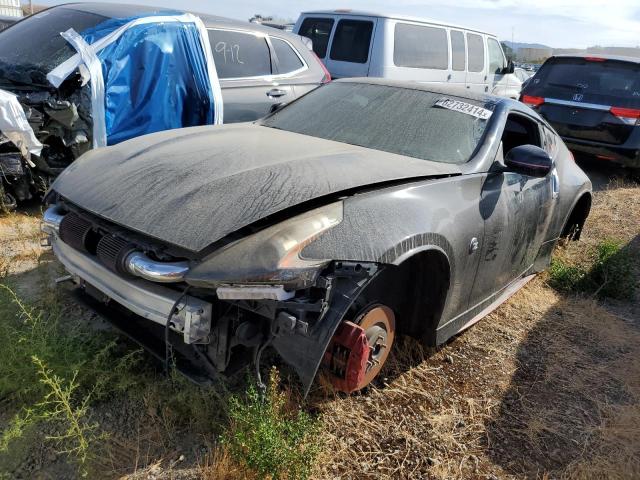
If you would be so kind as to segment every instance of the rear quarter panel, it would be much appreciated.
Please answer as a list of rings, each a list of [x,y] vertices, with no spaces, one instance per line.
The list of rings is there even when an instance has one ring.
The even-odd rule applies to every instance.
[[[578,201],[584,194],[591,193],[592,189],[592,184],[588,177],[580,167],[576,163],[572,155],[560,137],[557,135],[558,147],[558,153],[555,162],[556,167],[560,181],[560,187],[558,196],[556,210],[553,220],[548,232],[547,240],[554,240],[559,238],[571,212]]]

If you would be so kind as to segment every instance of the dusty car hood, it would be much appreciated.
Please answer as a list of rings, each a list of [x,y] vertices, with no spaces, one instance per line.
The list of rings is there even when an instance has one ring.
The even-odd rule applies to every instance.
[[[72,203],[112,222],[191,251],[197,252],[236,230],[282,210],[318,197],[376,183],[409,178],[460,173],[459,166],[416,159],[255,125],[238,124],[219,127],[199,127],[163,132],[137,138],[112,147],[90,151],[65,170],[51,187]]]

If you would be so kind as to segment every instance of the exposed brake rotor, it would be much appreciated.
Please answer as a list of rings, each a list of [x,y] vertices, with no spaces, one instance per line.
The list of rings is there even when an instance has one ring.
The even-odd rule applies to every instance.
[[[353,322],[346,321],[339,326],[327,350],[323,363],[330,373],[331,381],[333,385],[337,390],[349,393],[360,390],[365,387],[378,375],[387,359],[395,338],[395,315],[390,308],[379,304],[375,304],[368,307],[355,318]]]

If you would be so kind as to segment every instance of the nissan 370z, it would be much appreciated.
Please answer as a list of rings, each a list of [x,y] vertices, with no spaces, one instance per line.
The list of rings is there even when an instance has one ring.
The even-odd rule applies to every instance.
[[[48,195],[43,225],[56,255],[80,289],[104,306],[119,327],[162,357],[169,343],[178,356],[204,376],[227,374],[252,362],[259,366],[262,351],[271,346],[297,374],[306,392],[321,370],[339,391],[354,392],[368,385],[381,370],[398,334],[413,336],[427,345],[439,345],[479,320],[549,265],[554,246],[562,236],[578,239],[591,205],[591,184],[552,127],[529,107],[508,99],[375,79],[351,80],[329,83],[253,124],[200,127],[157,133],[86,153],[56,180]]]

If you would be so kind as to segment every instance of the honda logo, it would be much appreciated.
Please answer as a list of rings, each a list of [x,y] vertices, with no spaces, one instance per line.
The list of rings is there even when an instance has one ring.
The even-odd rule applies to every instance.
[[[583,100],[583,94],[578,93],[573,95],[573,100],[579,102]]]

